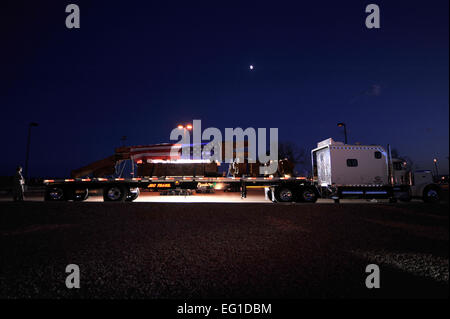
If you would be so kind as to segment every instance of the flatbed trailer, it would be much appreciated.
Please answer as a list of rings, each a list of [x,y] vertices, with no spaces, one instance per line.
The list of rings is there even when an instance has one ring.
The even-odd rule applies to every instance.
[[[45,201],[82,201],[87,199],[89,191],[94,189],[103,190],[103,195],[104,201],[132,201],[138,198],[141,189],[147,189],[155,191],[176,190],[196,190],[199,184],[225,183],[231,189],[240,190],[242,198],[246,198],[248,188],[262,188],[266,189],[268,198],[273,201],[288,202],[294,201],[315,202],[320,196],[320,191],[313,182],[303,177],[191,177],[182,176],[178,177],[159,177],[125,178],[84,178],[66,179],[44,180],[45,187]]]
[[[302,177],[193,177],[182,176],[178,177],[155,177],[121,178],[85,178],[65,179],[45,180],[45,201],[83,201],[88,198],[89,190],[103,190],[103,201],[120,202],[127,201],[131,202],[138,198],[141,189],[147,189],[152,191],[163,192],[170,190],[179,191],[178,194],[183,194],[183,190],[197,191],[199,185],[206,184],[222,183],[227,185],[229,189],[233,189],[240,192],[242,198],[246,198],[248,188],[260,188],[265,190],[266,198],[273,202],[304,202],[315,203],[318,198],[329,198],[338,203],[340,199],[347,198],[388,198],[395,201],[396,192],[404,191],[399,187],[381,186],[347,185],[334,188],[334,189],[319,187],[315,181]]]

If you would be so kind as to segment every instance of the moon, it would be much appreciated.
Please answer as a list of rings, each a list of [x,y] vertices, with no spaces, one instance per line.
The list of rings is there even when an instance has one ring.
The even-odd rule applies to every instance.
[[[249,67],[250,70],[253,70],[254,68],[253,64],[252,66],[251,64]]]

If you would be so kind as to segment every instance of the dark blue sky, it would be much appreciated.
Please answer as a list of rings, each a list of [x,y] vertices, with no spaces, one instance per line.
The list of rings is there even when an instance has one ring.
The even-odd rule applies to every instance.
[[[30,175],[53,176],[69,175],[70,170],[112,154],[122,135],[128,136],[128,144],[133,145],[169,142],[170,131],[179,123],[201,118],[204,127],[279,127],[280,140],[290,140],[309,151],[317,142],[329,137],[343,141],[343,131],[335,126],[338,121],[345,121],[348,126],[349,141],[367,144],[390,144],[402,154],[411,157],[420,168],[431,168],[433,156],[439,158],[440,172],[448,172],[449,132],[449,15],[449,0],[417,1],[272,1],[268,2],[192,1],[15,1],[1,2],[1,80],[0,93],[2,150],[0,175],[11,175],[17,164],[24,164],[25,159],[27,124],[33,120],[41,125],[33,130],[30,169]],[[70,30],[65,27],[65,6],[70,3],[79,4],[81,11],[81,30]],[[381,29],[366,29],[364,8],[369,3],[379,4],[381,11]],[[255,65],[255,70],[249,71],[249,64]]]

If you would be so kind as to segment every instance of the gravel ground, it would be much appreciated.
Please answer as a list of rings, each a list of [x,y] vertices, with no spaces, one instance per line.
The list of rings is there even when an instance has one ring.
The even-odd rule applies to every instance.
[[[402,298],[409,297],[428,298],[437,297],[448,298],[448,271],[449,231],[448,204],[428,205],[421,203],[399,204],[269,204],[247,203],[112,203],[90,202],[80,203],[0,202],[1,269],[0,274],[0,298],[291,298]],[[65,287],[65,267],[69,264],[78,264],[81,271],[81,289],[69,289]],[[381,271],[381,288],[368,290],[365,286],[366,266],[372,263],[378,264]]]

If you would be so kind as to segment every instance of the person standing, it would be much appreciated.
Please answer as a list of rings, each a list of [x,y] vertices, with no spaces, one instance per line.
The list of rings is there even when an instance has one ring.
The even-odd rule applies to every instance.
[[[14,201],[23,201],[24,199],[24,183],[25,183],[24,179],[22,175],[22,167],[18,166],[16,170],[16,173],[14,177],[13,188],[13,195]]]

